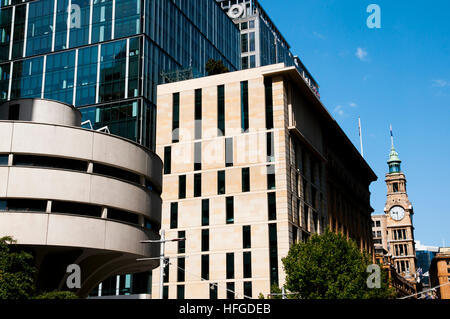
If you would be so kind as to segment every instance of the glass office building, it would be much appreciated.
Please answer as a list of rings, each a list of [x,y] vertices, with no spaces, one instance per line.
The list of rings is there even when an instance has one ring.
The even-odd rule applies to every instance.
[[[164,83],[162,73],[189,68],[197,70],[200,75],[204,75],[206,61],[210,58],[223,61],[230,70],[240,70],[239,30],[214,0],[39,0],[35,1],[1,0],[0,11],[0,102],[20,98],[46,98],[72,104],[81,110],[84,121],[90,120],[94,129],[107,126],[112,133],[132,140],[153,149],[155,138],[156,85]]]
[[[292,54],[290,46],[286,40],[257,0],[216,0],[222,8],[235,23],[239,27],[241,34],[240,46],[241,52],[241,61],[242,69],[253,68],[279,63],[285,63],[286,66],[295,66],[314,92],[320,97],[319,92],[319,86],[312,76],[301,61],[299,57]]]

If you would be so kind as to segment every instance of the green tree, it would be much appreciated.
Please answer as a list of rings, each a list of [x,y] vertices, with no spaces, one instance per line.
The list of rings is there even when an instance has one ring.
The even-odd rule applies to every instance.
[[[10,237],[0,238],[0,299],[27,299],[33,296],[35,288],[34,276],[36,272],[33,260],[33,255],[18,248],[15,241]]]
[[[51,291],[53,292],[49,292],[43,293],[33,298],[36,299],[48,299],[46,300],[53,299],[76,299],[80,298],[74,293],[69,291]]]
[[[222,60],[215,60],[211,58],[206,63],[205,68],[208,75],[208,76],[225,73],[229,72],[229,69],[224,65]]]
[[[287,256],[282,260],[286,274],[286,287],[289,291],[299,293],[290,297],[292,298],[313,299],[352,299],[385,298],[392,297],[392,291],[388,286],[387,276],[382,270],[381,275],[381,288],[369,289],[367,285],[367,280],[370,275],[367,271],[367,266],[372,264],[372,258],[366,253],[362,253],[354,241],[346,239],[343,235],[333,233],[328,230],[322,235],[313,235],[307,243],[300,243],[292,246]]]

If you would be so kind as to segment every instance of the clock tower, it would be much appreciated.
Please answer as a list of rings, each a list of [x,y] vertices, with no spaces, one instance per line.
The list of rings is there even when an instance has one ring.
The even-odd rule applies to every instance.
[[[413,208],[407,194],[406,185],[406,178],[401,169],[401,161],[394,147],[393,136],[391,127],[391,139],[392,145],[388,163],[390,172],[386,174],[387,194],[387,199],[384,211],[386,215],[387,247],[397,272],[409,280],[416,281],[416,258],[414,237],[413,216]]]

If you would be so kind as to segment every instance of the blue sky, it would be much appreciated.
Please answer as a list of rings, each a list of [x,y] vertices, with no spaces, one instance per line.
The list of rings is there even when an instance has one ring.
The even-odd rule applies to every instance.
[[[366,159],[379,178],[371,187],[371,203],[376,213],[382,213],[386,197],[385,176],[390,145],[389,124],[393,125],[396,148],[402,160],[402,170],[406,174],[408,195],[414,207],[415,239],[427,245],[442,246],[445,239],[446,246],[450,246],[450,82],[450,0],[423,0],[319,0],[259,0],[290,44],[292,52],[300,57],[320,86],[321,100],[359,150],[358,119],[360,115],[363,125],[364,151]],[[381,9],[381,29],[369,29],[365,23],[370,14],[366,12],[367,5],[377,3]]]

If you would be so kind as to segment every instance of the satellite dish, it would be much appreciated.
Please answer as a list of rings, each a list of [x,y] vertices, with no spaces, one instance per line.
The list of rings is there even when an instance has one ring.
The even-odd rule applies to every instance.
[[[231,6],[228,12],[228,16],[233,19],[241,17],[244,13],[244,9],[245,10],[243,6],[239,4],[236,4]]]

